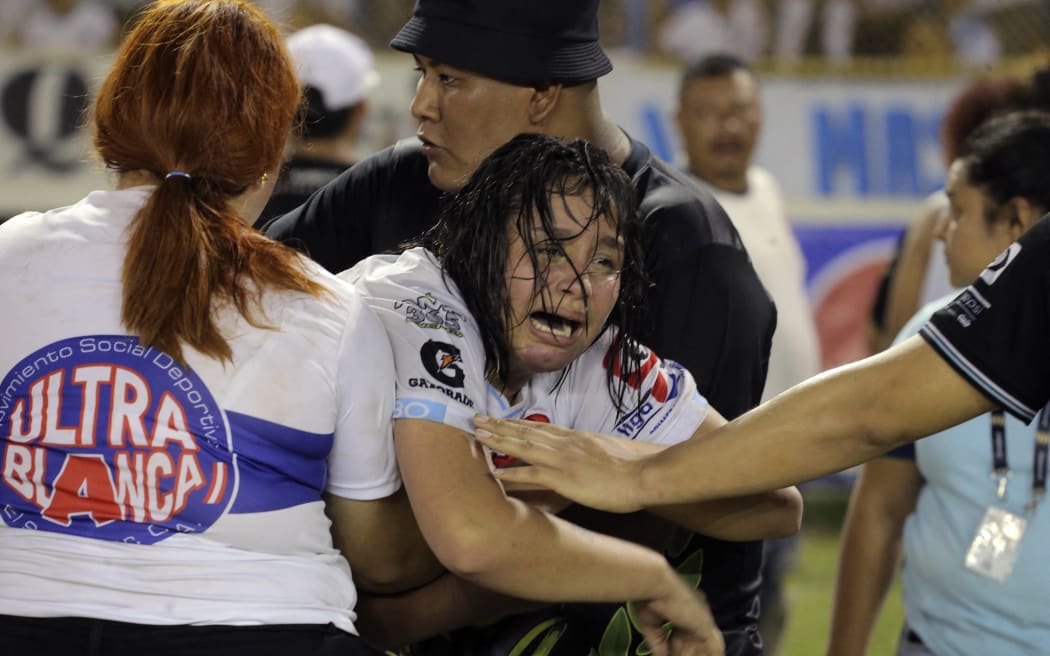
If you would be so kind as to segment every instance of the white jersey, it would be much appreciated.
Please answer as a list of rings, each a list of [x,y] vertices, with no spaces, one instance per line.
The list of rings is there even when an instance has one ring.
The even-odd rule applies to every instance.
[[[687,370],[675,362],[663,360],[641,346],[642,362],[640,370],[624,372],[614,363],[614,375],[625,378],[631,387],[625,396],[623,412],[619,413],[606,385],[612,334],[601,338],[563,372],[552,372],[534,376],[512,403],[487,381],[485,356],[478,329],[454,283],[443,281],[440,266],[428,251],[417,247],[399,255],[372,255],[339,276],[355,284],[382,321],[388,333],[395,357],[397,386],[394,417],[431,420],[473,433],[473,414],[480,413],[507,418],[521,418],[668,445],[689,438],[705,417],[708,407]],[[497,454],[496,465],[508,464]]]
[[[750,166],[747,172],[748,191],[741,194],[725,191],[701,181],[712,193],[729,216],[737,230],[760,280],[774,301],[777,311],[777,323],[773,338],[762,401],[768,400],[798,383],[819,373],[821,368],[819,337],[805,285],[806,266],[804,257],[788,219],[779,185],[769,172],[757,166]]]
[[[221,310],[217,320],[233,351],[232,362],[221,362],[184,348],[188,368],[127,334],[120,321],[122,265],[127,225],[152,191],[147,188],[92,193],[73,207],[17,216],[0,226],[0,305],[4,316],[0,346],[0,553],[0,613],[36,617],[81,616],[149,624],[222,624],[331,623],[352,633],[356,595],[347,561],[333,548],[321,493],[362,500],[387,497],[401,486],[389,433],[393,399],[392,355],[382,327],[351,287],[308,262],[312,276],[332,293],[321,298],[289,293],[268,293],[263,301],[270,330],[251,327],[234,311]]]

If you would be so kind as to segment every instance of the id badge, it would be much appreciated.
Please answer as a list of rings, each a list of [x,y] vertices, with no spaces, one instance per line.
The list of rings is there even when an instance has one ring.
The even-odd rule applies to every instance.
[[[1027,520],[1023,517],[994,506],[988,508],[983,518],[965,558],[965,565],[968,569],[1001,582],[1009,576],[1015,565],[1021,540],[1027,527]]]

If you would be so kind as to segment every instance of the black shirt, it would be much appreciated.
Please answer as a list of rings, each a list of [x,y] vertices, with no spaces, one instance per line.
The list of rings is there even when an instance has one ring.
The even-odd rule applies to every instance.
[[[351,163],[340,163],[297,155],[292,157],[284,163],[279,177],[275,184],[273,194],[261,213],[258,223],[263,224],[276,217],[295,209],[305,202],[313,192],[325,185],[349,167]]]
[[[981,274],[977,280],[931,318],[919,333],[952,367],[975,387],[1022,421],[1029,422],[1050,397],[1050,238],[1050,215],[1046,215],[998,256]]]
[[[651,155],[646,145],[631,139],[631,153],[624,164],[641,196],[640,207],[646,227],[646,270],[654,287],[647,301],[650,316],[640,340],[662,356],[679,362],[691,370],[699,389],[715,409],[730,419],[757,405],[761,397],[776,318],[774,306],[753,269],[743,245],[728,216],[709,192]],[[301,248],[331,272],[343,271],[370,254],[396,249],[401,242],[416,237],[433,225],[442,201],[442,193],[428,181],[426,159],[415,141],[402,141],[358,163],[309,198],[301,207],[267,224],[264,232]],[[724,542],[692,534],[668,556],[675,566],[689,567],[702,548],[701,588],[707,597],[718,625],[726,632],[727,655],[761,654],[757,625],[762,542]]]

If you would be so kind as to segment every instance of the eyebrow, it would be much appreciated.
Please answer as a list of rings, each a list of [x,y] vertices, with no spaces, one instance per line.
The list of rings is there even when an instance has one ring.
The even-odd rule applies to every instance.
[[[557,240],[570,240],[579,236],[582,231],[576,231],[563,228],[554,228],[550,236]],[[616,249],[620,249],[624,247],[623,238],[606,235],[599,238],[599,245],[610,247]],[[547,233],[542,226],[534,226],[533,231],[547,237]]]
[[[438,68],[442,67],[451,69],[458,72],[460,71],[467,72],[462,69],[438,60],[421,55],[417,53],[411,53],[417,65],[425,65],[434,68]]]

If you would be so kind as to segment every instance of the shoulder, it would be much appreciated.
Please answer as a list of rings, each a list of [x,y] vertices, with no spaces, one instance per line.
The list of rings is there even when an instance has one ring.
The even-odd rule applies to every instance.
[[[781,191],[780,184],[772,173],[763,167],[758,165],[752,165],[748,168],[747,175],[749,188],[753,189],[758,193],[772,195],[778,197],[782,196]]]
[[[427,182],[427,160],[423,154],[418,140],[412,138],[402,140],[364,159],[350,169],[356,171],[358,176],[376,176],[393,182],[402,181],[410,181]]]
[[[456,285],[444,276],[442,268],[431,253],[424,248],[416,247],[399,254],[383,254],[371,256],[339,275],[340,279],[354,286],[368,305],[385,319],[389,318],[396,323],[410,322],[425,328],[441,328],[455,335],[460,334],[469,314]]]
[[[361,291],[348,281],[328,271],[315,261],[303,255],[298,255],[302,265],[309,276],[325,290],[325,294],[315,298],[307,304],[314,306],[314,311],[318,313],[318,318],[328,316],[337,323],[352,322],[355,317],[366,310],[367,306]]]
[[[398,254],[380,254],[369,256],[351,268],[339,274],[339,278],[367,294],[380,292],[386,289],[397,288],[427,288],[437,285],[443,285],[443,276],[441,267],[428,250],[417,246]]]
[[[6,240],[18,238],[40,232],[41,218],[45,216],[44,212],[28,211],[16,215],[0,223],[0,239]]]
[[[416,139],[400,141],[369,156],[344,171],[330,183],[344,194],[351,194],[353,199],[374,200],[380,198],[383,191],[389,188],[394,193],[410,189],[417,193],[423,188],[431,188],[427,176],[427,162]],[[355,194],[359,190],[369,192],[361,195]]]
[[[661,237],[673,242],[691,244],[697,247],[718,244],[743,250],[739,236],[728,215],[710,191],[698,182],[653,156],[649,162],[649,173],[644,180],[639,179],[640,209],[648,230],[657,232]]]

